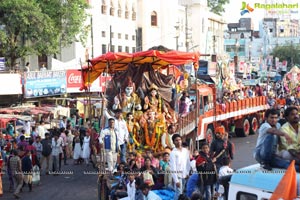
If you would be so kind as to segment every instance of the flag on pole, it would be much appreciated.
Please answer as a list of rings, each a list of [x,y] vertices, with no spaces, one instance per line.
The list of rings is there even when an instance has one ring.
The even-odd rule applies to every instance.
[[[295,199],[297,196],[297,179],[295,167],[295,160],[293,160],[288,168],[282,178],[272,195],[270,199],[271,200],[279,200],[277,199],[290,200]]]

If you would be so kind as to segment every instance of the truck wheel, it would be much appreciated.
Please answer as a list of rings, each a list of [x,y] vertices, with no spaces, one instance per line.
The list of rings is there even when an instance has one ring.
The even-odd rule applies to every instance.
[[[249,135],[250,131],[250,123],[248,119],[246,117],[243,122],[243,127],[241,128],[236,128],[235,131],[237,137],[247,137]]]
[[[214,134],[213,128],[210,126],[209,126],[206,131],[206,141],[209,145],[210,147],[210,145],[214,139],[215,135]]]
[[[257,129],[258,129],[259,125],[258,121],[256,117],[252,117],[250,121],[251,121],[250,128],[250,133],[251,135],[256,133]]]

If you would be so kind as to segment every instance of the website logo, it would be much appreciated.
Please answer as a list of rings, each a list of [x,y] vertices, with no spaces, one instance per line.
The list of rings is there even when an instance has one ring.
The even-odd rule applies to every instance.
[[[240,10],[242,11],[240,12],[241,16],[242,16],[247,13],[253,12],[255,10],[253,8],[249,6],[250,5],[245,2],[242,2],[242,8]]]

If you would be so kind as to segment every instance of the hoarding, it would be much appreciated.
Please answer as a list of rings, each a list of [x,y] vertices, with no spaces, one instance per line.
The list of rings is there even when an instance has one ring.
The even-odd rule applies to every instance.
[[[66,72],[64,71],[34,71],[32,72],[28,72],[24,73],[25,78],[24,91],[24,97],[27,98],[41,97],[48,96],[61,95],[66,93]]]
[[[0,79],[2,83],[0,86],[0,95],[11,95],[22,94],[22,88],[21,79],[21,75],[19,74],[0,74]]]
[[[67,93],[76,93],[85,92],[84,90],[80,90],[80,89],[82,86],[82,80],[81,71],[73,69],[71,70],[66,70],[67,91]],[[90,88],[90,91],[93,92],[105,92],[106,82],[111,80],[111,76],[100,76],[93,82]]]

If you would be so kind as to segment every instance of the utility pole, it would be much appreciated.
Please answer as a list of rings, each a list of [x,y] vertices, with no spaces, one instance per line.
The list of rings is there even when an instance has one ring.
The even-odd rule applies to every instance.
[[[188,53],[189,49],[189,43],[188,39],[189,41],[188,28],[188,4],[186,4],[185,7],[185,27],[186,39],[185,37],[186,42],[185,40],[186,46],[186,50]]]
[[[181,31],[179,29],[180,25],[179,27],[179,23],[178,21],[174,27],[176,30],[176,34],[175,39],[176,37],[176,49],[178,52],[179,46],[178,41],[179,43],[178,39],[179,41],[179,35],[180,35],[179,31]]]
[[[109,51],[112,51],[112,27],[110,24],[109,38],[109,42],[110,40],[109,45]]]
[[[91,47],[92,45],[91,52],[91,57],[94,58],[94,44],[93,29],[93,18],[92,15],[90,19],[91,27]]]

